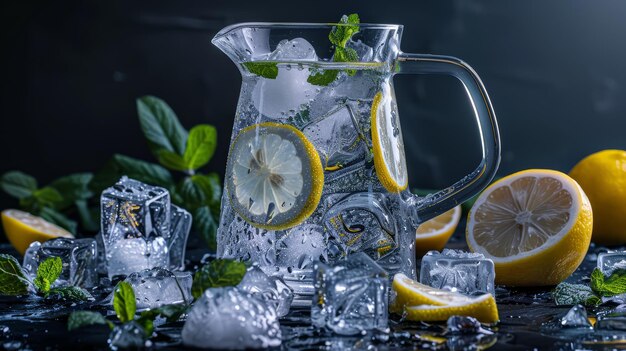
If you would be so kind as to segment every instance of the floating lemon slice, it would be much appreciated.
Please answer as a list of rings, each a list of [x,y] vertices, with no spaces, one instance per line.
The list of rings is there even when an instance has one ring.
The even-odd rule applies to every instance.
[[[408,182],[407,169],[404,151],[404,147],[396,105],[391,96],[390,88],[385,85],[382,92],[377,93],[373,101],[371,111],[371,131],[373,148],[374,162],[375,167],[378,178],[387,191],[394,193],[398,193],[407,188]]]
[[[468,217],[466,237],[468,245],[472,251],[481,253],[494,261],[496,276],[496,283],[514,286],[536,286],[553,285],[562,281],[574,272],[584,258],[590,243],[593,223],[592,209],[589,200],[579,185],[571,178],[563,173],[550,170],[532,169],[510,175],[494,183],[481,194],[473,206]]]
[[[324,180],[323,171],[319,156],[312,143],[298,130],[292,126],[269,122],[254,125],[244,129],[238,134],[231,148],[228,162],[226,182],[232,206],[239,215],[254,226],[266,229],[281,230],[297,225],[310,216],[320,201]]]
[[[31,243],[37,241],[41,242],[60,237],[72,238],[74,237],[71,233],[64,229],[39,217],[33,215],[27,212],[14,209],[3,210],[1,215],[3,227],[6,235],[9,241],[19,253],[23,255]]]
[[[416,231],[416,240],[415,244],[417,257],[421,257],[429,251],[432,250],[436,250],[441,251],[456,229],[460,220],[462,210],[460,204],[450,210],[419,225]]]
[[[458,315],[471,316],[479,320],[484,323],[496,323],[499,319],[498,312],[494,297],[490,294],[486,294],[475,297],[471,297],[457,293],[433,288],[415,281],[400,273],[395,275],[392,285],[392,289],[395,293],[395,297],[390,306],[391,311],[397,313],[406,312],[406,318],[409,320],[420,321],[444,321],[453,315]]]

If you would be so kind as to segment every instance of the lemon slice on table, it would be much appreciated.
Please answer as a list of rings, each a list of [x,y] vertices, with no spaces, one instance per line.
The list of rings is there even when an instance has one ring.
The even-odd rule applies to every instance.
[[[513,174],[499,180],[486,189],[479,197],[469,213],[466,231],[467,243],[471,250],[483,254],[494,261],[496,276],[496,283],[513,286],[538,286],[553,285],[562,281],[575,271],[584,258],[590,243],[593,223],[592,209],[589,200],[579,185],[571,178],[565,174],[557,171],[538,169],[532,169]]]
[[[445,321],[450,317],[455,315],[470,316],[475,318],[483,323],[495,323],[499,321],[499,316],[496,303],[494,297],[490,294],[484,294],[477,297],[473,297],[467,302],[462,304],[441,306],[428,305],[410,306],[405,309],[405,315],[407,320],[420,321]]]
[[[392,97],[389,86],[385,85],[382,92],[377,93],[373,101],[371,111],[371,131],[375,170],[379,180],[386,190],[393,193],[397,193],[402,191],[407,188],[408,182],[407,169],[404,150],[404,147],[396,105]]]
[[[18,252],[23,255],[30,244],[36,241],[42,242],[59,237],[73,238],[74,237],[71,233],[64,229],[39,217],[26,212],[14,209],[3,210],[1,215],[4,231],[9,241]]]
[[[254,125],[243,129],[237,136],[231,148],[228,162],[226,183],[233,208],[244,219],[256,227],[273,230],[282,230],[296,225],[307,219],[316,208],[320,200],[324,181],[323,170],[319,156],[313,144],[297,129],[292,126],[269,122]]]
[[[419,258],[431,250],[436,250],[441,251],[458,226],[461,216],[461,204],[440,215],[420,224],[416,230],[416,242],[415,240],[416,256]]]

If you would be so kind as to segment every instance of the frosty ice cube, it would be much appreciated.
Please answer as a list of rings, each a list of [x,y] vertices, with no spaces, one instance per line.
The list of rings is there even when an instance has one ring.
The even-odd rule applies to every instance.
[[[156,268],[133,273],[128,276],[125,281],[129,283],[133,288],[136,300],[136,305],[138,309],[153,309],[168,304],[179,304],[190,303],[192,300],[191,292],[192,276],[190,272],[172,272],[157,266]]]
[[[601,270],[604,275],[609,276],[614,270],[619,269],[626,269],[626,251],[617,251],[613,252],[605,252],[598,254],[597,263],[597,267]]]
[[[31,276],[36,276],[37,269],[40,263],[51,257],[57,257],[61,258],[63,269],[58,281],[85,288],[90,288],[96,285],[98,276],[97,269],[97,249],[96,240],[87,238],[82,239],[56,238],[43,243],[35,242],[31,244],[25,253],[23,263],[24,270]]]
[[[147,338],[146,332],[144,330],[137,322],[133,321],[117,326],[112,330],[107,341],[111,349],[111,350],[126,349],[130,349],[137,350],[144,349]]]
[[[470,295],[489,293],[495,296],[494,280],[495,276],[494,264],[492,260],[485,258],[483,254],[463,252],[459,250],[444,249],[441,253],[434,251],[428,252],[422,259],[420,274],[420,283],[436,288],[458,292]]]
[[[170,268],[173,270],[185,270],[185,253],[187,241],[191,227],[192,221],[192,216],[188,211],[175,205],[171,205],[171,232],[169,242],[169,246]]]
[[[101,230],[103,237],[109,277],[117,275],[125,275],[148,268],[159,267],[168,267],[169,263],[168,241],[170,237],[171,221],[170,197],[167,190],[160,187],[148,185],[124,176],[112,187],[105,190],[101,196]]]
[[[561,318],[560,323],[561,326],[567,328],[592,328],[592,324],[588,319],[587,313],[585,307],[581,305],[575,305]]]
[[[293,292],[280,277],[274,276],[269,276],[262,271],[258,266],[252,266],[247,270],[246,274],[238,286],[240,290],[250,293],[254,296],[262,299],[275,308],[277,313],[278,317],[282,317],[288,314],[293,298]]]
[[[200,298],[194,304],[188,315],[182,331],[182,340],[185,345],[201,348],[228,349],[245,349],[275,347],[281,345],[281,332],[275,309],[267,306],[266,302],[234,287],[212,288],[206,290]]]
[[[387,296],[388,284],[388,273],[363,252],[348,256],[345,260],[338,261],[332,266],[317,262],[314,269],[314,282],[315,290],[311,312],[312,324],[318,328],[327,328],[340,335],[354,335],[366,330],[386,330],[388,321],[388,300]]]

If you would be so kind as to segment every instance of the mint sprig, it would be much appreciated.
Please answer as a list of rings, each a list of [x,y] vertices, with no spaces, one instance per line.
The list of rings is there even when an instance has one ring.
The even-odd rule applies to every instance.
[[[244,263],[229,259],[217,259],[202,267],[194,276],[192,287],[192,295],[196,300],[203,294],[205,290],[209,288],[235,286],[239,284],[246,273],[246,267]]]
[[[557,286],[553,292],[553,296],[557,305],[571,305],[580,303],[589,306],[599,305],[602,301],[602,297],[610,297],[626,293],[626,270],[622,269],[618,269],[612,272],[610,276],[606,277],[599,268],[595,268],[590,277],[590,285],[579,284],[561,283]]]
[[[39,292],[45,295],[50,291],[52,285],[58,278],[61,274],[63,268],[62,265],[62,261],[60,257],[49,257],[40,264],[38,268],[36,277],[33,282],[38,291]]]
[[[563,282],[558,285],[553,292],[553,297],[557,305],[572,305],[581,304],[587,306],[595,306],[601,303],[601,299],[593,292],[589,286],[582,284],[572,284]]]
[[[595,293],[604,297],[609,297],[621,294],[626,293],[626,270],[622,269],[618,269],[612,272],[612,274],[606,279],[603,273],[597,268],[595,268],[591,275],[590,287]]]
[[[0,254],[0,294],[5,295],[10,295],[15,296],[24,295],[28,293],[29,282],[21,266],[13,256],[4,254]]]

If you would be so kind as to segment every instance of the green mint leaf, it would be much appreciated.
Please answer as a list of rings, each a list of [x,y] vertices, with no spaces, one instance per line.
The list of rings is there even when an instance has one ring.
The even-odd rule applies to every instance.
[[[202,188],[197,184],[193,180],[191,176],[183,178],[176,186],[175,193],[179,195],[182,201],[180,204],[183,207],[189,209],[195,209],[199,207],[204,206],[206,201],[206,196]]]
[[[2,175],[0,179],[0,188],[10,195],[16,198],[21,199],[31,196],[33,192],[37,189],[37,181],[31,176],[22,172],[18,171],[11,171]]]
[[[38,215],[43,218],[47,221],[55,224],[65,229],[74,234],[76,234],[77,230],[77,223],[69,218],[63,214],[52,208],[44,207],[39,211]]]
[[[115,154],[102,170],[95,175],[90,185],[90,189],[96,193],[100,193],[105,189],[113,185],[124,175],[137,180],[153,185],[161,186],[169,189],[173,186],[174,182],[173,178],[170,172],[162,166],[126,156]]]
[[[339,23],[335,26],[333,28],[329,34],[329,39],[332,43],[338,47],[344,47],[349,39],[355,34],[359,31],[360,25],[359,27],[360,21],[358,14],[350,14],[350,15],[342,17]]]
[[[217,145],[217,131],[213,125],[198,125],[192,128],[190,131],[184,155],[184,160],[188,170],[195,170],[207,164],[213,156]]]
[[[556,287],[552,294],[556,304],[559,305],[571,305],[582,304],[588,306],[596,306],[601,303],[601,299],[594,293],[590,287],[583,284],[572,284],[563,282]]]
[[[325,70],[323,71],[312,74],[307,78],[307,82],[314,85],[321,86],[326,86],[333,82],[337,77],[339,73],[339,70]]]
[[[82,200],[86,200],[92,197],[95,194],[87,187],[93,178],[93,173],[77,173],[62,177],[57,179],[50,183],[50,187],[56,189],[62,196],[62,200],[54,206],[57,209],[65,209],[70,207],[77,201]]]
[[[154,320],[160,316],[167,319],[165,320],[169,323],[177,321],[182,315],[188,312],[190,306],[183,304],[173,304],[169,305],[164,305],[153,309],[147,310],[141,313],[137,321],[143,328],[146,332],[147,335],[151,335],[153,331],[154,325]]]
[[[609,297],[621,294],[626,292],[626,270],[622,269],[618,269],[612,272],[610,276],[607,279],[600,270],[601,269],[595,268],[591,275],[591,281],[590,286],[593,291],[601,296]]]
[[[334,55],[333,60],[337,62],[358,62],[359,58],[357,52],[353,49],[348,47],[348,48],[337,47]],[[349,76],[353,76],[356,74],[356,70],[352,69],[348,69],[350,70],[345,70]]]
[[[76,200],[75,205],[83,228],[88,231],[95,231],[99,230],[100,226],[98,220],[94,217],[91,209],[89,208],[87,200]]]
[[[106,319],[103,315],[97,312],[89,311],[76,311],[69,314],[67,326],[69,332],[83,327],[94,325],[108,325],[112,329],[114,328],[114,324]]]
[[[59,203],[63,202],[63,197],[59,191],[54,188],[48,186],[37,190],[33,192],[33,196],[39,204],[43,207],[54,207]]]
[[[156,152],[156,157],[160,164],[167,168],[172,170],[183,171],[187,171],[188,168],[183,157],[174,152],[162,149]]]
[[[14,295],[12,296],[24,295],[28,293],[28,280],[20,265],[14,257],[6,254],[0,254],[0,294],[3,295]]]
[[[115,289],[113,300],[113,305],[117,316],[119,320],[123,323],[125,323],[133,320],[135,315],[136,309],[136,304],[135,295],[131,285],[126,282],[120,282]]]
[[[135,319],[135,323],[139,324],[143,330],[146,337],[149,338],[152,336],[154,329],[154,320],[156,317],[152,318],[148,318],[143,316],[140,316],[136,321]]]
[[[78,303],[90,301],[95,301],[94,297],[87,291],[82,288],[75,286],[62,286],[64,287],[53,288],[46,294],[45,299],[48,301],[52,301],[58,303],[65,302],[74,303]]]
[[[257,62],[245,62],[243,63],[250,73],[266,78],[271,79],[275,79],[278,74],[278,67],[276,62],[271,62],[259,61]]]
[[[207,245],[210,251],[216,251],[216,239],[217,223],[213,215],[209,206],[203,206],[196,209],[192,212],[193,218],[192,226],[195,231],[199,233]]]
[[[49,257],[40,264],[37,270],[37,274],[35,279],[34,284],[39,292],[44,294],[50,291],[50,287],[58,278],[61,275],[63,267],[62,261],[60,257]]]
[[[246,273],[246,267],[244,263],[238,261],[227,259],[217,259],[203,266],[194,276],[192,287],[192,295],[196,300],[203,294],[205,290],[209,288],[235,286],[239,284]]]
[[[202,193],[204,194],[205,200],[204,204],[210,206],[210,207],[217,206],[218,212],[219,214],[219,208],[222,196],[221,181],[217,173],[212,172],[206,175],[197,174],[191,177],[192,182],[201,189]]]
[[[166,102],[154,96],[145,96],[137,99],[137,110],[142,131],[149,143],[149,145],[155,156],[158,156],[158,151],[165,150],[173,152],[179,155],[183,155],[188,135],[188,132],[184,129],[179,120],[174,112]]]

